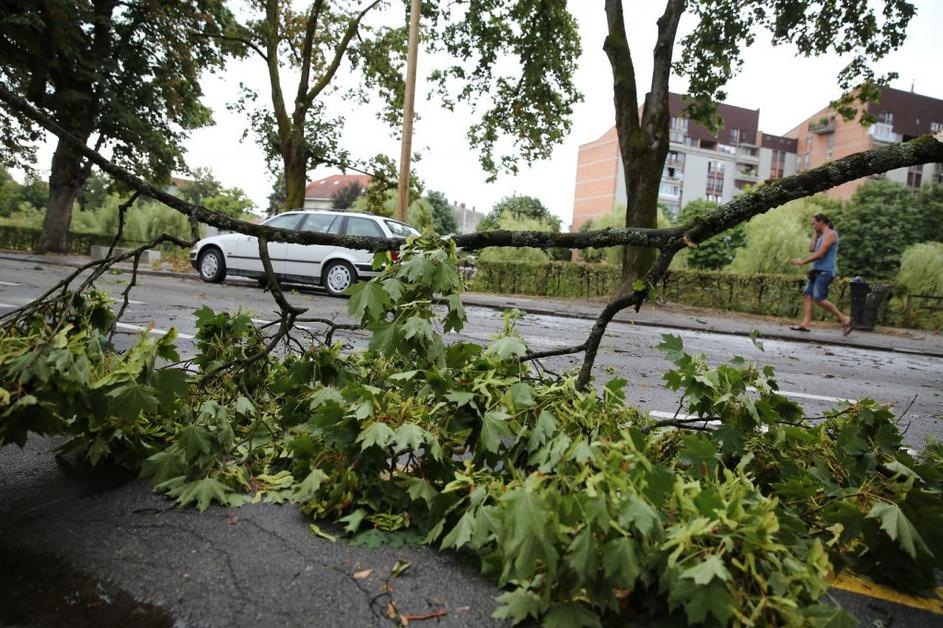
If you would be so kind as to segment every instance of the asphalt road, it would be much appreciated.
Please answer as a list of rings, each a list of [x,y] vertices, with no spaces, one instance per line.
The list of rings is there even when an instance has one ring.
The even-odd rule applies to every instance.
[[[601,381],[615,375],[628,380],[627,399],[657,416],[673,414],[678,410],[678,395],[662,387],[662,374],[673,366],[655,349],[664,332],[682,336],[687,351],[705,354],[714,365],[738,355],[775,368],[781,390],[804,407],[808,416],[817,416],[849,399],[871,398],[896,406],[906,431],[905,441],[918,450],[929,436],[939,436],[943,427],[943,358],[771,339],[763,340],[765,351],[758,350],[747,337],[696,331],[660,329],[615,322],[610,325],[597,359],[595,373]],[[143,276],[131,296],[133,300],[123,320],[122,331],[131,336],[153,324],[157,333],[175,326],[181,334],[179,344],[183,356],[194,351],[189,337],[195,333],[194,310],[206,304],[217,310],[249,310],[257,321],[273,321],[277,310],[271,295],[252,282],[232,278],[220,285],[169,277]],[[66,268],[0,259],[0,313],[28,301],[59,280]],[[544,315],[526,315],[517,328],[534,351],[573,345],[583,342],[593,322],[583,319]],[[309,309],[306,315],[350,322],[346,314],[347,300],[330,297],[315,288],[299,287],[287,293],[291,302]],[[460,337],[487,343],[502,326],[501,312],[491,308],[468,306],[469,321]],[[545,359],[544,366],[556,372],[579,367],[580,355]],[[118,296],[128,280],[128,274],[103,276],[98,285]],[[368,338],[365,332],[340,332],[335,336],[355,346],[364,346]]]
[[[499,590],[479,577],[473,563],[454,553],[439,553],[427,548],[363,548],[317,538],[308,529],[308,521],[294,508],[255,504],[235,510],[214,507],[205,513],[178,509],[140,480],[86,472],[50,455],[56,439],[35,438],[22,450],[12,446],[0,449],[0,589],[0,625],[139,626],[371,626],[392,624],[387,617],[391,601],[401,614],[438,616],[417,625],[464,626],[499,625],[490,618]],[[736,354],[776,366],[781,387],[815,416],[841,399],[871,397],[903,407],[918,396],[903,420],[912,424],[905,438],[918,449],[926,436],[939,433],[943,410],[940,386],[942,359],[770,340],[761,354],[747,338],[698,332],[671,331],[682,336],[688,349],[704,353],[715,363]],[[195,332],[193,311],[204,304],[219,310],[250,309],[258,320],[272,320],[275,309],[271,296],[252,284],[235,281],[219,285],[162,277],[141,277],[124,322],[124,343],[153,324],[156,330],[178,327],[182,354],[194,350],[187,337]],[[670,366],[655,349],[663,330],[613,323],[600,352],[596,372],[629,379],[629,399],[651,412],[675,413],[677,396],[661,388],[661,373]],[[30,300],[69,271],[64,267],[0,260],[0,313]],[[518,329],[535,351],[583,341],[591,322],[546,315],[525,317]],[[838,592],[837,597],[869,625],[875,620],[898,627],[941,625],[939,615]],[[309,315],[346,320],[346,301],[307,289],[288,293],[292,302],[309,308]],[[465,337],[486,342],[501,326],[500,311],[471,306]],[[103,276],[99,286],[118,295],[129,278],[124,273]],[[561,370],[578,365],[575,355],[545,361],[548,369]],[[360,331],[338,336],[356,347],[366,344],[367,336]],[[407,561],[413,566],[398,579],[390,574],[395,561]]]

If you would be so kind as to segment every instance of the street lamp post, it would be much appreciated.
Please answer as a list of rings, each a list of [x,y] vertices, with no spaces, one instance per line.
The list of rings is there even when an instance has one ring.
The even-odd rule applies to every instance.
[[[419,34],[420,0],[411,0],[411,6],[407,61],[407,72],[404,99],[403,126],[400,168],[399,189],[398,220],[406,222],[406,211],[409,204],[409,181],[415,89]]]

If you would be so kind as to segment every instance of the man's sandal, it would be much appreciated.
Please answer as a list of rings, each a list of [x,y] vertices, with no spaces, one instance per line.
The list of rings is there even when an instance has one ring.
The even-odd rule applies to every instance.
[[[800,325],[793,325],[788,328],[794,331],[807,332],[812,331],[808,328]]]

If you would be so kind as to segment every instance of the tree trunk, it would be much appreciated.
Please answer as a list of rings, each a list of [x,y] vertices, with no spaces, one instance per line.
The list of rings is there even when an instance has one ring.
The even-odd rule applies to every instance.
[[[69,252],[69,244],[68,237],[73,205],[78,191],[88,176],[88,172],[83,167],[81,154],[70,142],[60,139],[52,160],[49,182],[49,196],[42,231],[35,252],[40,254],[49,252],[65,254]],[[88,140],[88,133],[75,135],[84,142]]]
[[[623,160],[627,194],[626,215],[626,226],[649,228],[657,228],[657,212],[658,194],[661,176],[661,166],[665,156],[659,156],[649,145],[644,148],[626,151]],[[646,275],[656,256],[656,251],[649,247],[624,246],[623,251],[622,282],[616,293],[616,298],[633,293],[633,283]]]
[[[307,184],[307,160],[302,152],[298,150],[290,150],[288,154],[283,156],[286,195],[285,206],[281,209],[284,211],[304,208],[305,190]]]

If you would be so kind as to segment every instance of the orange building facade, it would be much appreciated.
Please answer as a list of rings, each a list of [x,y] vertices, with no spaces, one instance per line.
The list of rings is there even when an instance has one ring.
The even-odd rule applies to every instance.
[[[905,141],[943,129],[943,100],[900,90],[888,88],[882,91],[880,100],[867,106],[868,112],[877,118],[877,122],[867,127],[862,126],[857,120],[846,121],[833,110],[827,107],[815,113],[788,132],[785,136],[797,139],[798,167],[800,171],[820,166],[830,161],[887,144]],[[885,179],[897,182],[916,190],[925,185],[943,182],[943,164],[932,163],[897,170],[852,181],[828,190],[825,194],[833,198],[848,200],[860,186],[869,179]]]
[[[904,141],[943,129],[943,100],[890,88],[882,91],[880,101],[866,106],[878,122],[866,128],[855,120],[846,121],[827,107],[806,118],[782,137],[759,131],[759,111],[719,103],[718,109],[725,126],[718,134],[712,134],[702,127],[681,117],[684,106],[682,95],[671,94],[671,147],[659,189],[659,200],[675,216],[687,202],[698,199],[726,202],[746,186],[823,165],[827,162],[888,143]],[[616,131],[613,126],[598,139],[579,147],[571,228],[574,232],[585,222],[602,217],[627,200]],[[916,190],[925,185],[943,182],[943,164],[926,164],[892,171],[871,178],[893,180]],[[868,178],[863,178],[836,187],[825,193],[833,198],[848,199]]]

